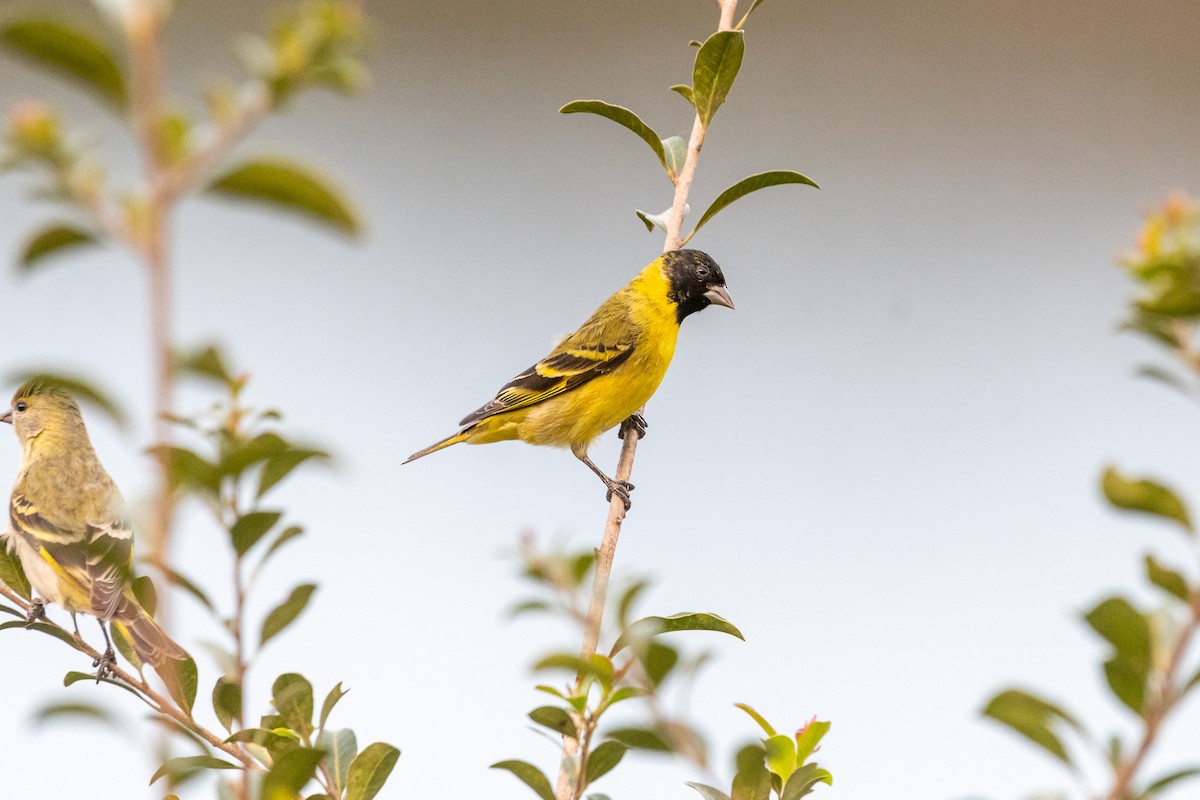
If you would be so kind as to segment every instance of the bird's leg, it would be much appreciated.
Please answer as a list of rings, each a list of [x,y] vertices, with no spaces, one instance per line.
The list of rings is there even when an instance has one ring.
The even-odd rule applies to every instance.
[[[646,420],[642,414],[635,412],[620,424],[618,431],[618,437],[623,440],[631,430],[635,432],[639,440],[644,438],[648,424]]]
[[[631,506],[630,492],[635,488],[633,484],[627,481],[620,481],[610,478],[595,465],[586,454],[576,453],[576,456],[596,474],[608,488],[606,499],[611,501],[614,494],[621,499],[625,507],[627,513]]]
[[[104,620],[98,620],[100,626],[106,643],[106,648],[103,654],[93,662],[93,667],[99,668],[96,675],[97,683],[103,678],[108,677],[111,673],[113,664],[115,664],[116,658],[112,643],[108,631],[107,626]]]
[[[71,614],[71,618],[74,629],[74,633],[77,638],[82,638],[81,634],[78,628],[77,613],[72,611]]]
[[[34,597],[26,616],[25,627],[30,628],[39,621],[46,619],[45,608],[45,601],[39,597]]]

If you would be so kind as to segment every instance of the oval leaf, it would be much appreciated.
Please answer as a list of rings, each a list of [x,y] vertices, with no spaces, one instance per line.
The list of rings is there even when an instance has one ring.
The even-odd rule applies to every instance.
[[[384,785],[398,760],[400,753],[398,749],[386,743],[377,742],[368,746],[354,759],[349,768],[347,784],[344,800],[372,800]]]
[[[93,704],[76,702],[60,702],[46,705],[37,710],[34,715],[34,722],[38,725],[60,719],[69,718],[73,721],[89,719],[114,725],[115,719],[109,710]]]
[[[723,792],[710,786],[693,782],[687,782],[686,784],[697,791],[705,800],[730,800],[729,796]]]
[[[323,730],[330,714],[338,702],[347,694],[349,690],[343,690],[340,681],[328,694],[323,702],[318,727]]]
[[[31,587],[17,556],[8,550],[7,543],[0,536],[0,582],[8,587],[18,595],[27,601],[31,599]]]
[[[1106,678],[1113,693],[1119,700],[1136,713],[1141,714],[1145,702],[1147,681],[1152,663],[1152,640],[1150,626],[1145,617],[1122,597],[1112,597],[1103,601],[1084,617],[1093,629],[1112,644],[1115,653],[1104,665]]]
[[[155,772],[150,781],[151,786],[163,777],[170,776],[170,783],[175,786],[182,778],[203,770],[214,769],[239,769],[236,765],[212,756],[202,755],[177,758],[172,759],[166,762]]]
[[[1007,726],[1047,751],[1064,763],[1070,764],[1070,758],[1060,739],[1052,728],[1056,724],[1065,723],[1079,730],[1079,725],[1072,716],[1057,706],[1023,690],[1011,689],[998,693],[985,707],[982,714]]]
[[[670,90],[675,92],[681,96],[694,108],[695,104],[692,87],[685,84],[678,84],[670,87]]]
[[[221,725],[227,730],[232,730],[232,723],[241,717],[243,700],[241,687],[235,682],[223,677],[215,683],[212,695],[214,711]]]
[[[559,110],[562,114],[583,113],[591,113],[611,120],[630,130],[645,142],[652,150],[663,167],[670,176],[671,171],[667,164],[662,141],[656,132],[651,128],[636,114],[627,108],[598,100],[577,100],[563,106]]]
[[[267,511],[252,511],[238,518],[230,530],[231,540],[235,550],[239,556],[244,555],[260,540],[266,535],[282,516],[281,512]]]
[[[313,778],[323,754],[318,750],[300,747],[286,753],[279,757],[263,779],[260,796],[262,800],[294,800],[295,795]]]
[[[746,178],[723,191],[706,210],[684,242],[690,241],[699,229],[722,210],[737,200],[752,192],[772,186],[788,184],[800,184],[819,188],[815,182],[800,173],[787,170],[777,170],[756,174]]]
[[[296,164],[280,159],[262,158],[242,164],[217,178],[207,187],[208,191],[240,199],[253,201],[307,216],[350,236],[358,236],[361,232],[361,225],[356,214],[340,191],[332,187],[327,179]]]
[[[314,708],[314,698],[311,683],[302,675],[295,673],[285,673],[276,679],[272,688],[272,702],[287,726],[304,737],[309,736],[313,730],[312,720]]]
[[[330,777],[336,786],[339,792],[345,792],[348,780],[348,773],[352,762],[357,754],[357,742],[355,732],[350,729],[324,731],[318,741],[318,746],[326,752],[325,761]]]
[[[1175,493],[1164,485],[1148,480],[1127,479],[1111,466],[1105,469],[1102,480],[1102,489],[1107,500],[1115,507],[1120,509],[1152,514],[1176,521],[1190,532],[1194,531],[1187,508]]]
[[[651,616],[640,619],[630,624],[626,630],[614,644],[610,655],[614,656],[627,646],[632,639],[679,631],[698,630],[726,633],[744,641],[744,637],[734,625],[718,615],[705,612],[683,612],[668,617]]]
[[[1159,563],[1153,556],[1148,554],[1145,558],[1145,563],[1148,579],[1151,583],[1184,602],[1190,601],[1190,590],[1186,581],[1182,574]]]
[[[591,751],[587,758],[586,773],[586,781],[589,786],[617,766],[629,748],[625,745],[616,741],[605,741]]]
[[[18,259],[18,266],[22,271],[27,272],[40,265],[45,258],[82,246],[96,244],[97,240],[93,234],[77,227],[66,224],[57,224],[42,229],[33,234],[23,247]]]
[[[509,771],[533,790],[541,800],[555,800],[554,792],[548,779],[536,766],[520,760],[508,760],[492,764],[489,768]]]
[[[294,589],[288,598],[269,613],[263,625],[260,640],[260,646],[264,645],[296,620],[306,607],[317,587],[313,584],[302,584]]]
[[[716,112],[725,101],[740,69],[744,53],[744,36],[742,31],[717,31],[707,39],[697,52],[693,68],[692,100],[702,124],[707,128]]]
[[[100,99],[118,108],[123,108],[127,101],[126,83],[123,73],[105,46],[83,31],[54,19],[44,18],[27,18],[7,23],[0,31],[0,42],[11,51],[40,65],[67,76],[98,95]]]

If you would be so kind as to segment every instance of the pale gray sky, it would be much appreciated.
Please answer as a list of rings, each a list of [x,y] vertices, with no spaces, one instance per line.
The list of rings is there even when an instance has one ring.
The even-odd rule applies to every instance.
[[[687,320],[673,368],[649,408],[650,431],[636,463],[634,504],[617,557],[618,577],[654,576],[645,613],[710,610],[738,623],[749,641],[692,640],[717,652],[692,701],[726,781],[730,750],[755,732],[732,702],[750,702],[783,729],[817,715],[834,723],[821,754],[840,798],[1015,798],[1068,783],[1046,758],[976,715],[990,693],[1013,682],[1039,688],[1102,727],[1130,725],[1102,690],[1099,646],[1077,619],[1103,592],[1135,583],[1148,546],[1180,561],[1171,533],[1108,513],[1097,496],[1097,474],[1108,460],[1191,486],[1198,417],[1180,398],[1131,376],[1150,347],[1114,331],[1131,289],[1113,263],[1149,209],[1173,188],[1200,189],[1200,14],[1194,1],[775,0],[751,18],[744,70],[705,147],[692,205],[700,209],[729,183],[765,168],[798,168],[824,188],[781,187],[743,200],[693,241],[723,265],[738,311],[715,310]],[[439,438],[656,255],[662,238],[645,233],[632,209],[666,207],[670,189],[643,143],[605,120],[555,113],[572,98],[600,98],[632,107],[664,135],[689,128],[688,107],[666,88],[689,77],[692,39],[711,31],[715,8],[705,2],[375,2],[374,89],[358,101],[307,95],[241,150],[312,156],[351,190],[370,221],[367,242],[355,247],[287,219],[197,199],[179,214],[177,333],[183,343],[219,338],[254,376],[252,400],[284,408],[294,429],[338,454],[337,470],[305,472],[280,498],[310,533],[283,556],[259,595],[263,608],[310,576],[322,584],[307,617],[267,653],[251,687],[254,707],[265,708],[271,675],[303,667],[320,691],[339,680],[354,688],[338,712],[363,740],[388,739],[405,753],[383,797],[529,797],[527,789],[487,764],[519,757],[553,770],[555,754],[523,716],[540,701],[527,667],[546,648],[577,646],[557,628],[502,616],[524,591],[506,554],[525,530],[583,548],[598,540],[606,508],[597,481],[567,453],[510,444],[450,450],[401,469],[405,455]],[[1,372],[36,364],[74,368],[113,388],[143,422],[131,435],[94,420],[96,447],[128,497],[143,495],[149,485],[144,281],[125,255],[110,250],[61,262],[28,279],[0,270]],[[12,797],[142,796],[149,771],[139,710],[90,685],[58,689],[61,673],[88,666],[52,642],[4,633],[0,765]],[[268,2],[180,2],[170,40],[171,86],[190,103],[201,77],[231,67],[230,34],[261,25]],[[99,728],[30,730],[29,714],[50,698],[107,697],[139,733],[126,739]],[[32,94],[52,98],[110,145],[114,130],[94,105],[16,62],[1,60],[0,104]],[[654,759],[635,759],[596,786],[616,799],[696,797],[682,782],[698,776]],[[18,179],[0,180],[0,252],[8,259],[45,209],[25,203]],[[194,574],[224,569],[216,534],[192,524],[178,552]],[[1180,762],[1198,727],[1195,707],[1168,730],[1161,767]],[[16,471],[17,447],[0,445],[0,480]],[[618,448],[610,435],[592,453],[610,466]],[[115,146],[118,174],[130,166],[130,148]]]

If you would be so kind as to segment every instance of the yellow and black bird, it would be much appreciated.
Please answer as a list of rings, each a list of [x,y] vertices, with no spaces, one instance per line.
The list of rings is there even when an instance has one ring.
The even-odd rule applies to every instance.
[[[22,448],[22,459],[9,504],[8,546],[15,552],[37,596],[27,618],[30,625],[43,615],[45,601],[59,605],[74,615],[81,612],[96,616],[105,635],[106,651],[96,665],[104,678],[115,659],[107,628],[109,624],[123,632],[141,661],[159,669],[172,661],[188,660],[188,654],[170,638],[139,603],[132,590],[133,567],[132,562],[133,531],[127,519],[127,506],[114,482],[102,466],[90,442],[79,407],[69,395],[53,385],[34,379],[16,390],[12,408],[0,415],[0,421],[12,423]]]
[[[581,327],[565,338],[545,357],[503,386],[496,397],[463,419],[458,432],[407,458],[406,463],[457,443],[481,444],[516,439],[536,445],[567,447],[606,484],[609,499],[616,493],[629,509],[631,484],[608,477],[587,457],[588,445],[601,434],[628,419],[640,437],[646,424],[636,413],[657,390],[672,359],[680,325],[686,317],[713,304],[734,308],[720,267],[704,252],[684,249],[667,252],[646,267],[632,281],[605,301]]]

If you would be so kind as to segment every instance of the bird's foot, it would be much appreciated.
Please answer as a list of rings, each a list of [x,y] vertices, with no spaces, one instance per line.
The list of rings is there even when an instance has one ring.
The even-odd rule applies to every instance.
[[[34,598],[28,611],[26,616],[25,623],[25,628],[32,628],[37,622],[45,620],[46,618],[44,601],[39,598]]]
[[[618,430],[618,437],[623,440],[630,431],[635,432],[639,440],[645,436],[648,423],[642,414],[635,412],[622,422]]]
[[[614,494],[622,500],[626,512],[630,511],[631,505],[630,492],[635,488],[633,484],[627,481],[614,480],[610,480],[605,482],[608,487],[606,498],[611,504]]]
[[[96,679],[97,685],[103,679],[109,677],[112,673],[112,668],[116,661],[116,656],[111,644],[101,656],[93,662],[93,667],[97,667]]]

